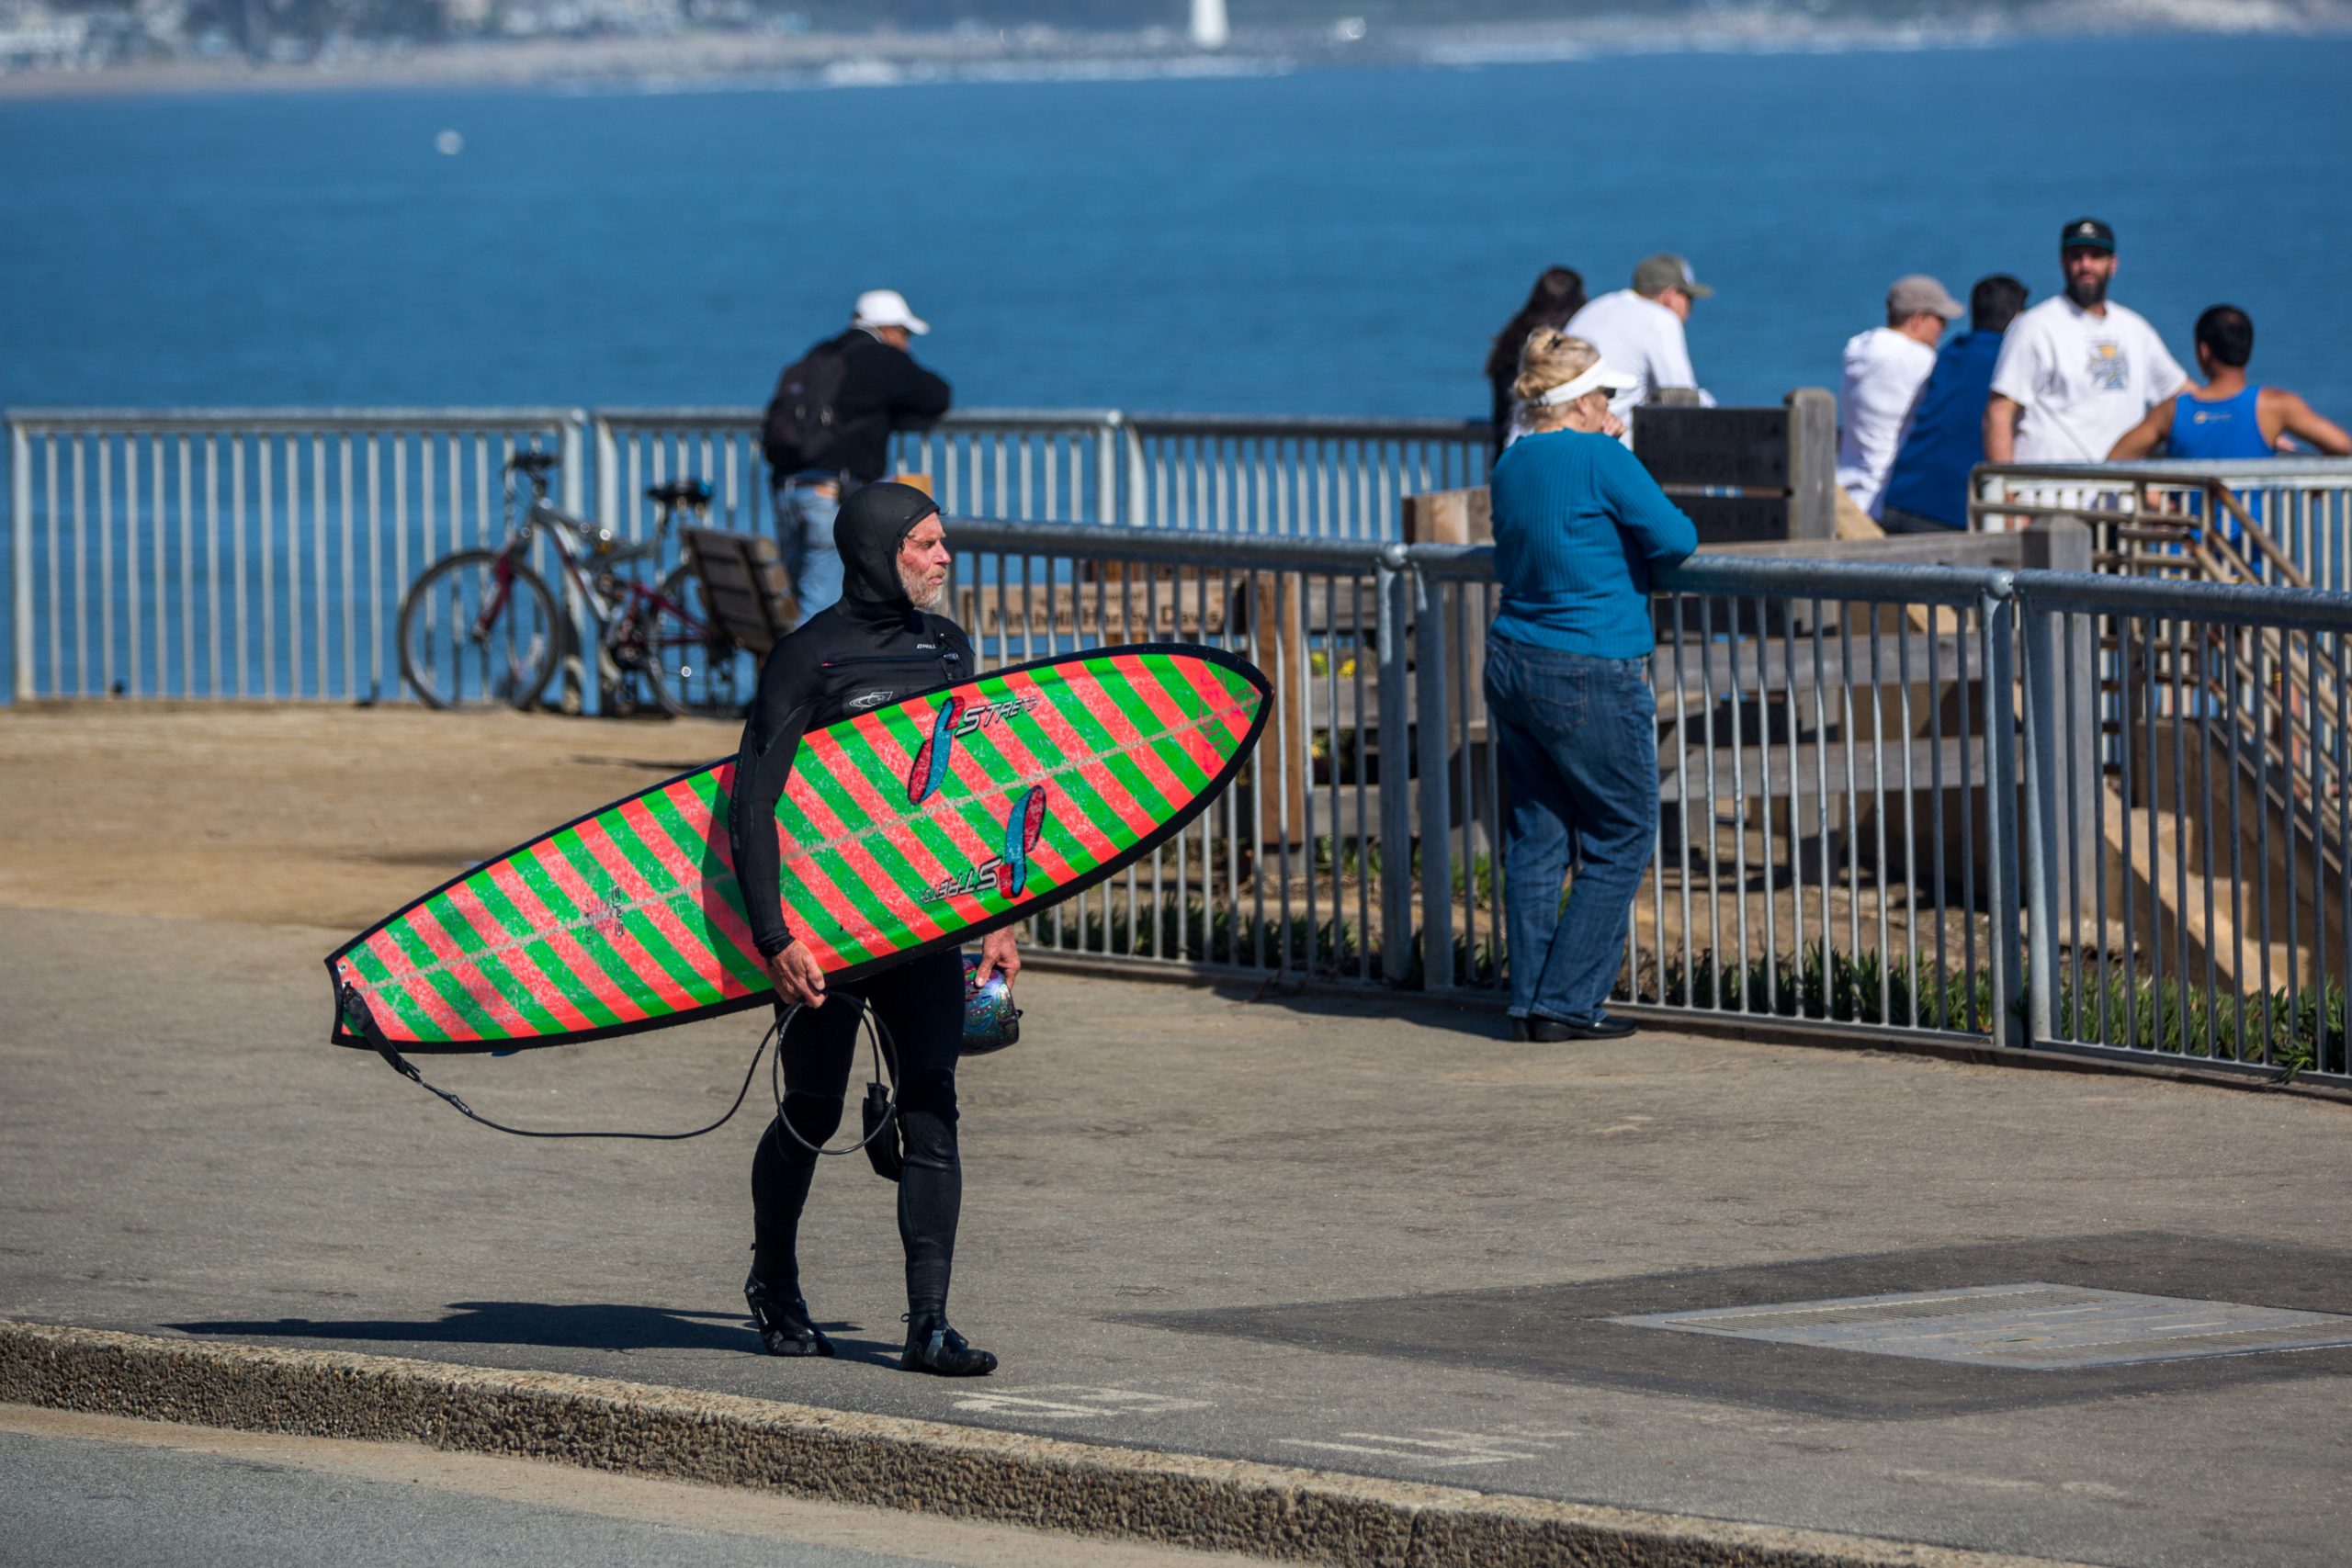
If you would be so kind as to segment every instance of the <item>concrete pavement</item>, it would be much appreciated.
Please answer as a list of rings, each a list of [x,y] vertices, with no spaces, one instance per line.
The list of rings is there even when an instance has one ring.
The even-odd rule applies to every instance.
[[[693,1145],[528,1144],[469,1125],[363,1054],[328,1048],[319,959],[337,932],[17,908],[0,913],[0,985],[10,1000],[0,1066],[0,1315],[232,1342],[345,1349],[587,1375],[1132,1446],[1724,1518],[2111,1562],[2335,1562],[2348,1522],[2312,1466],[2352,1435],[2340,1348],[2057,1372],[1960,1366],[1625,1328],[1603,1320],[1639,1312],[2044,1280],[2344,1313],[2352,1281],[2333,1245],[2352,1215],[2344,1107],[2290,1097],[1866,1055],[1651,1037],[1609,1052],[1500,1044],[1443,1010],[1248,1002],[1207,992],[1038,975],[1024,981],[1028,1038],[967,1074],[967,1201],[956,1318],[1006,1362],[986,1384],[938,1383],[889,1370],[900,1301],[890,1190],[853,1161],[828,1162],[810,1208],[806,1283],[848,1358],[797,1364],[757,1357],[740,1310],[752,1116]],[[555,1052],[431,1065],[488,1114],[555,1125],[691,1126],[735,1092],[753,1032],[737,1021]]]

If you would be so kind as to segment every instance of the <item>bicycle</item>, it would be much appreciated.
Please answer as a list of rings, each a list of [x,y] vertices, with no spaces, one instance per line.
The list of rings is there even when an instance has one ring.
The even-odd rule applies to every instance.
[[[589,606],[598,626],[600,678],[624,712],[638,707],[635,679],[641,675],[659,708],[676,716],[736,716],[747,703],[756,675],[750,659],[700,606],[700,585],[683,564],[649,589],[635,570],[656,558],[678,511],[707,512],[712,491],[698,479],[678,479],[645,491],[659,511],[649,538],[626,544],[607,527],[566,514],[548,501],[548,475],[560,462],[552,452],[516,453],[505,465],[509,508],[517,503],[517,477],[530,488],[521,514],[499,547],[456,551],[427,567],[402,598],[398,619],[401,672],[425,705],[438,709],[502,705],[528,709],[539,704],[562,653],[557,597],[527,558],[535,538],[547,536],[566,576]]]

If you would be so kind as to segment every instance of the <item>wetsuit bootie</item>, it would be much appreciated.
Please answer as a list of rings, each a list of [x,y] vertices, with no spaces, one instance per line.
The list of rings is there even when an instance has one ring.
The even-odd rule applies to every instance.
[[[941,1317],[910,1318],[908,1341],[900,1363],[901,1370],[950,1377],[982,1376],[993,1371],[999,1363],[994,1354],[973,1348]]]
[[[754,1274],[746,1276],[744,1294],[765,1352],[785,1357],[835,1356],[835,1346],[812,1322],[805,1301],[797,1294],[786,1296],[769,1288]]]

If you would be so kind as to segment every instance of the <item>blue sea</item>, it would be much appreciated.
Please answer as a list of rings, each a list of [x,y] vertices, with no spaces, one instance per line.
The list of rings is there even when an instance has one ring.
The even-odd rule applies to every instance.
[[[345,92],[0,103],[0,405],[755,403],[784,360],[840,324],[859,288],[899,287],[937,328],[921,346],[967,404],[1461,416],[1483,412],[1482,354],[1542,266],[1563,262],[1610,288],[1649,250],[1680,249],[1718,289],[1690,331],[1700,376],[1725,402],[1772,400],[1794,384],[1835,384],[1842,341],[1876,321],[1891,277],[1928,270],[1956,290],[1996,269],[2053,289],[2057,228],[2083,212],[2112,220],[2122,238],[2116,297],[2150,315],[2185,363],[2195,313],[2227,299],[2257,321],[2256,374],[2352,417],[2351,41],[2150,37],[1911,52],[1639,55],[1563,63],[1119,82],[949,83],[856,89]]]

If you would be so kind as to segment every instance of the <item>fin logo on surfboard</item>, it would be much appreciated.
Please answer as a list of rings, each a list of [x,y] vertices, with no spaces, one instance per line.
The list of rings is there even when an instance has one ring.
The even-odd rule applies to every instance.
[[[910,805],[921,805],[940,788],[949,773],[954,740],[1030,711],[1035,700],[1026,695],[1016,695],[977,705],[965,697],[953,697],[942,706],[933,725],[932,735],[922,744],[909,771],[907,784]]]
[[[1018,898],[1026,889],[1032,856],[1042,838],[1048,820],[1049,803],[1046,786],[1038,784],[1014,805],[1005,825],[1002,852],[969,866],[967,870],[943,878],[922,890],[922,897],[927,903],[945,902],[959,897],[972,897],[992,888],[1001,897]]]
[[[1046,817],[1046,791],[1043,784],[1033,787],[1018,804],[1009,818],[1003,853],[995,870],[999,893],[1007,898],[1019,897],[1026,886],[1030,854],[1041,838]]]

